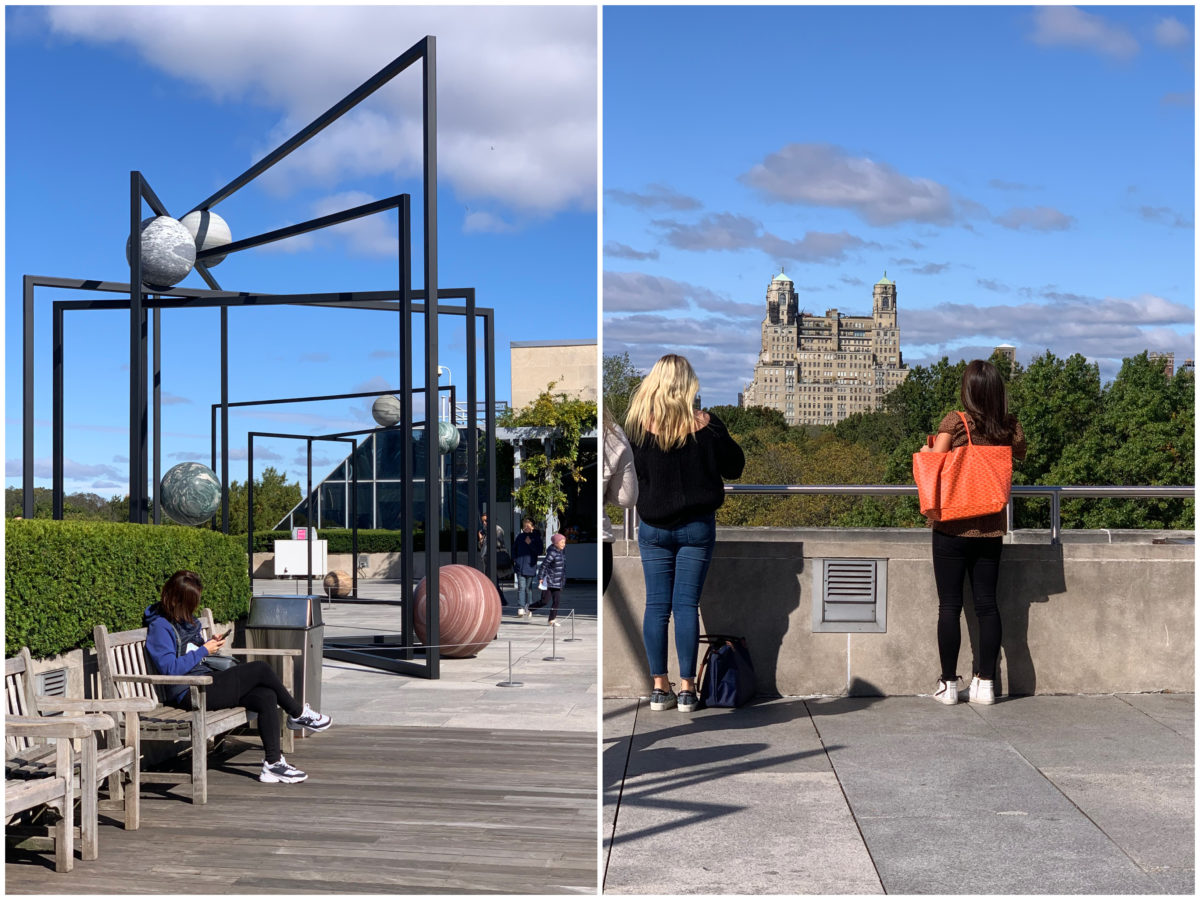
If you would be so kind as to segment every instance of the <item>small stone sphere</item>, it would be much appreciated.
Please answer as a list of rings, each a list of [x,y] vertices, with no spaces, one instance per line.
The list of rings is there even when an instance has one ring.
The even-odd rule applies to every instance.
[[[323,581],[324,588],[328,595],[332,597],[342,598],[350,596],[352,589],[352,581],[350,573],[340,570],[333,570],[326,574]]]
[[[400,421],[402,414],[400,399],[393,395],[382,395],[375,400],[372,407],[372,415],[374,419],[380,426],[389,427],[396,425]]]
[[[141,258],[143,283],[153,289],[166,290],[183,280],[191,271],[195,263],[196,247],[193,237],[186,227],[178,220],[165,216],[146,218],[141,224]],[[131,261],[131,243],[127,239],[126,260]]]
[[[192,526],[199,525],[212,518],[220,507],[221,497],[221,485],[215,473],[208,467],[196,462],[183,462],[169,469],[162,479],[160,486],[161,507],[164,513],[177,523]]]
[[[228,225],[220,216],[207,210],[197,210],[184,216],[180,221],[192,236],[198,253],[226,245],[232,242],[231,232]],[[225,259],[225,254],[206,259],[205,264],[210,267],[215,266]]]
[[[438,441],[439,453],[443,455],[453,452],[458,447],[460,440],[459,430],[453,423],[446,421],[438,423]]]
[[[458,564],[439,567],[439,643],[442,657],[458,658],[474,656],[491,642],[497,633],[501,618],[501,600],[495,584],[481,571],[469,566]],[[427,625],[426,580],[422,579],[415,592],[414,626],[419,639],[423,642],[428,641]]]

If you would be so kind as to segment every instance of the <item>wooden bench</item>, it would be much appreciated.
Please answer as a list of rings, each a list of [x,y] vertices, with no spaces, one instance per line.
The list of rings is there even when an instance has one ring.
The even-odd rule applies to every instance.
[[[207,741],[249,724],[250,712],[243,707],[209,710],[206,704],[206,687],[212,683],[211,675],[192,675],[172,676],[151,674],[152,666],[145,652],[146,628],[110,633],[103,624],[95,626],[94,633],[102,693],[107,698],[143,697],[154,700],[155,706],[139,718],[141,740],[190,743],[192,755],[191,773],[142,772],[142,783],[191,783],[191,802],[201,804],[207,803]],[[171,685],[188,686],[191,709],[181,709],[162,703],[156,688]],[[241,656],[294,657],[302,653],[295,649],[235,648],[224,651]],[[286,716],[280,716],[282,749],[287,753],[295,749],[292,733],[286,726]],[[205,608],[198,612],[205,636],[211,638],[214,632],[211,609]],[[293,665],[284,665],[282,681],[289,693],[293,693]]]
[[[105,716],[106,732],[86,746],[73,773],[73,787],[80,800],[81,857],[86,861],[98,857],[98,786],[103,779],[109,780],[109,807],[122,809],[124,828],[135,831],[140,825],[140,748],[138,727],[127,728],[124,741],[120,741],[114,719]],[[74,699],[38,696],[35,684],[30,653],[23,647],[18,656],[5,660],[6,716],[30,717],[65,712],[68,716],[90,713],[123,714],[128,722],[136,724],[138,712],[153,709],[153,703],[143,698],[113,699]],[[26,777],[36,776],[38,771],[54,767],[55,747],[29,738],[8,741],[6,766],[17,764]],[[122,781],[127,779],[130,783],[127,791]]]
[[[59,817],[52,833],[56,872],[70,872],[73,867],[74,833],[73,818],[74,798],[80,794],[81,806],[87,806],[86,786],[91,785],[93,807],[95,800],[96,731],[114,727],[112,719],[104,715],[47,718],[5,715],[6,743],[5,813],[6,821],[23,812],[46,806],[58,810]],[[80,740],[81,750],[77,761],[73,740]],[[6,837],[13,832],[6,826]]]

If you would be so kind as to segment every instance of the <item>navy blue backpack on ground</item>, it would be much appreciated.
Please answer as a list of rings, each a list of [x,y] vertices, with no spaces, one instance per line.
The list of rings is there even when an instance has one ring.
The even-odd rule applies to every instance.
[[[699,640],[709,642],[700,669],[700,700],[706,707],[738,707],[753,699],[756,692],[756,679],[754,669],[744,637],[725,635],[701,635]]]

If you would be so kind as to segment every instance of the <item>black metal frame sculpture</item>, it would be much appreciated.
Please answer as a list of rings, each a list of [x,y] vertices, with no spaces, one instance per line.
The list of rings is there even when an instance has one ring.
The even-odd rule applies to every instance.
[[[196,253],[195,268],[211,290],[179,289],[162,290],[143,285],[140,233],[143,202],[159,216],[170,215],[140,171],[130,172],[130,283],[23,276],[23,466],[24,514],[33,518],[34,299],[37,286],[128,294],[129,300],[58,301],[54,305],[54,380],[53,457],[56,519],[62,516],[63,429],[62,414],[62,315],[68,309],[128,309],[130,313],[130,521],[147,523],[148,415],[148,310],[154,309],[155,480],[159,474],[160,310],[217,306],[220,310],[222,526],[228,531],[228,308],[255,305],[320,305],[399,310],[401,429],[413,428],[411,395],[412,315],[424,313],[426,485],[439,482],[442,461],[437,451],[438,342],[439,300],[444,294],[468,299],[463,314],[475,322],[474,290],[443,292],[437,288],[436,38],[426,36],[284,143],[189,212],[208,211],[276,164],[406,69],[422,61],[423,187],[423,292],[411,286],[410,196],[403,194]],[[208,271],[207,260],[392,209],[398,209],[399,291],[269,295],[224,291]],[[426,553],[426,581],[428,589],[427,665],[419,669],[401,666],[392,657],[365,664],[438,678],[439,608],[437,553]],[[494,444],[494,346],[491,310],[485,312],[488,441]],[[405,440],[402,467],[407,542],[412,542],[412,443]],[[474,421],[475,328],[469,327],[467,360],[470,421]],[[488,485],[494,507],[495,455],[489,452]],[[441,527],[431,528],[432,504],[426,503],[425,532],[438,534]],[[405,609],[411,609],[411,580],[405,584]],[[488,551],[490,564],[494,568],[494,548]]]

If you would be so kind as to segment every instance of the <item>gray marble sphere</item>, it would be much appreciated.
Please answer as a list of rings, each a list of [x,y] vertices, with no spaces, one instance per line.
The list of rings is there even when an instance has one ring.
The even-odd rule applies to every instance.
[[[393,395],[382,395],[375,400],[372,407],[372,415],[374,419],[380,426],[389,427],[396,425],[401,420],[402,414],[400,399]]]
[[[141,254],[143,283],[149,287],[165,290],[183,280],[191,271],[195,263],[196,245],[190,232],[180,221],[166,216],[146,218],[141,224]],[[131,243],[127,240],[126,254],[127,261],[131,261]]]
[[[438,443],[439,453],[443,455],[453,452],[458,447],[460,440],[460,436],[458,428],[452,423],[448,421],[443,421],[438,423]]]
[[[227,223],[218,215],[207,210],[197,210],[187,214],[180,221],[192,236],[198,253],[226,245],[232,242],[231,232]],[[205,265],[212,267],[224,260],[227,256],[223,254],[205,260]]]
[[[201,524],[212,518],[220,507],[221,495],[221,485],[215,473],[205,465],[195,462],[183,462],[169,469],[162,479],[160,486],[161,506],[166,515],[179,524],[193,526]]]

